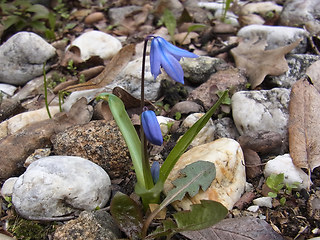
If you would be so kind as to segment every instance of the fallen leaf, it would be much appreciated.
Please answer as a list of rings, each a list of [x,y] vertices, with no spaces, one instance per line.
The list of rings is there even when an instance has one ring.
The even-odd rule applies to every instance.
[[[63,91],[73,92],[76,91],[92,89],[100,88],[105,86],[112,82],[118,74],[127,64],[131,59],[135,52],[135,45],[133,44],[129,44],[121,49],[112,59],[100,74],[94,78],[84,83],[79,84],[67,87],[68,88],[63,89]]]
[[[232,49],[231,52],[234,57],[237,68],[245,68],[252,89],[253,89],[262,83],[266,75],[280,75],[284,73],[288,70],[288,65],[286,60],[284,56],[300,44],[301,39],[289,45],[275,49],[265,50],[267,43],[266,39],[260,40],[256,37],[249,41],[241,41],[237,47]]]
[[[242,217],[238,218],[226,219],[209,228],[197,231],[181,232],[181,234],[187,237],[192,240],[228,240],[232,239],[243,240],[283,240],[282,236],[274,231],[270,225],[266,221],[253,217]]]
[[[320,60],[317,61],[311,64],[311,66],[307,68],[306,73],[306,74],[310,79],[314,87],[320,92]]]
[[[320,141],[319,137],[320,133],[320,95],[316,88],[305,79],[301,79],[294,84],[291,91],[289,107],[289,123],[288,127],[289,137],[289,145],[290,155],[295,165],[300,168],[304,168],[310,171],[319,166],[320,166]]]

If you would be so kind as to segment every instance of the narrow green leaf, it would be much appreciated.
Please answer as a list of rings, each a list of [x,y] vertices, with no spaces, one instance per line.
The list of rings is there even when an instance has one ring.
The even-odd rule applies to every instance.
[[[209,120],[211,117],[228,95],[228,91],[225,91],[224,93],[209,111],[196,122],[181,138],[177,143],[176,145],[169,154],[165,161],[163,165],[161,166],[160,171],[159,181],[165,182],[169,174],[180,157],[185,151],[195,137],[199,132],[205,125]]]
[[[113,217],[122,231],[126,233],[127,236],[131,239],[139,239],[140,237],[142,226],[143,219],[142,215],[142,211],[135,201],[134,201],[128,196],[122,193],[118,192],[113,198],[110,207],[110,211]]]
[[[16,23],[20,22],[20,18],[19,16],[11,15],[13,16],[9,16],[4,20],[2,20],[2,23],[4,27],[4,30],[6,30],[12,26],[18,24]]]
[[[207,28],[207,25],[201,24],[194,24],[190,26],[189,26],[187,30],[189,32],[191,32],[204,29],[206,26]]]
[[[29,12],[35,13],[34,14],[34,16],[32,18],[33,21],[40,19],[48,19],[49,14],[49,10],[44,6],[40,4],[33,4],[35,5],[31,5],[27,10]]]
[[[227,208],[224,207],[221,203],[213,201],[207,200],[201,200],[201,204],[191,205],[191,211],[181,211],[174,214],[173,215],[177,223],[179,232],[184,231],[192,231],[204,229],[209,227],[215,224],[224,219],[228,212]]]
[[[163,16],[163,21],[167,29],[172,41],[174,42],[174,35],[176,27],[176,20],[173,14],[170,10],[166,9],[165,10]]]
[[[136,131],[125,109],[123,102],[116,96],[110,93],[102,93],[97,97],[97,101],[98,100],[102,99],[107,101],[113,116],[124,138],[129,150],[133,163],[134,168],[136,173],[137,180],[140,185],[145,188],[146,184],[145,178],[143,174],[142,158],[141,151],[141,143]],[[153,182],[151,172],[149,177],[151,182]]]

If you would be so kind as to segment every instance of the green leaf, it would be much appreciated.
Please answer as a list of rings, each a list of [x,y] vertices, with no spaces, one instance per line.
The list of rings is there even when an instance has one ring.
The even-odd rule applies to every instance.
[[[33,28],[33,29],[38,31],[45,32],[47,29],[44,22],[37,21],[33,21],[28,24]]]
[[[284,197],[283,196],[280,200],[280,204],[283,206],[286,202],[286,198]]]
[[[199,192],[200,186],[204,192],[209,188],[216,175],[216,171],[214,163],[209,162],[201,160],[188,165],[183,169],[179,172],[184,176],[173,181],[175,188],[168,192],[167,196],[164,201],[159,206],[165,206],[177,200],[182,200],[187,192],[191,198]]]
[[[268,196],[272,198],[276,198],[277,197],[277,193],[272,192],[268,192]]]
[[[283,188],[284,184],[283,185],[284,178],[284,174],[282,173],[280,174],[272,174],[266,179],[266,183],[268,187],[277,193]]]
[[[223,99],[225,100],[221,103],[227,105],[231,105],[231,100],[229,96],[229,93],[228,96]],[[224,91],[219,91],[216,93],[220,98],[224,93]]]
[[[170,36],[171,36],[171,39],[174,43],[174,35],[176,27],[176,19],[172,12],[170,10],[166,9],[165,10],[163,16],[163,21],[167,29]]]
[[[190,26],[189,26],[187,30],[189,32],[191,32],[204,29],[206,26],[207,28],[207,25],[201,24],[194,24]]]
[[[4,30],[6,30],[12,26],[17,24],[17,23],[21,21],[20,17],[19,16],[11,15],[13,16],[9,16],[4,20],[2,21],[3,27],[4,25]]]
[[[204,229],[209,227],[215,224],[224,219],[228,212],[227,208],[222,205],[221,203],[213,201],[207,200],[201,200],[201,204],[191,205],[191,211],[184,211],[178,212],[173,215],[177,223],[179,232],[184,231],[192,231]]]
[[[134,201],[128,196],[118,191],[111,201],[110,212],[122,231],[126,233],[127,236],[131,239],[139,239],[140,237],[142,226],[143,217],[142,216],[142,211],[135,201]]]
[[[224,101],[228,94],[228,91],[225,91],[223,94],[210,110],[203,116],[184,134],[171,151],[163,164],[160,169],[160,173],[159,180],[160,181],[164,183],[166,180],[169,174],[180,157],[186,150],[192,141],[199,132],[205,125],[218,108],[223,101]]]
[[[162,226],[159,227],[145,238],[146,239],[154,239],[165,236],[171,235],[177,232],[174,230],[177,229],[177,225],[176,224],[173,220],[169,219],[168,219],[161,221],[162,225]]]
[[[29,12],[35,13],[34,14],[32,18],[33,21],[41,19],[48,19],[49,15],[49,11],[45,6],[38,4],[33,4],[35,5],[31,5],[27,10]]]
[[[141,144],[140,140],[134,127],[125,109],[123,102],[116,96],[110,93],[102,93],[97,97],[97,101],[98,100],[102,99],[108,102],[110,109],[115,120],[124,138],[129,150],[133,163],[136,174],[138,184],[144,188],[146,188],[146,181],[149,181],[153,183],[151,172],[144,172],[149,174],[145,177],[142,164]]]

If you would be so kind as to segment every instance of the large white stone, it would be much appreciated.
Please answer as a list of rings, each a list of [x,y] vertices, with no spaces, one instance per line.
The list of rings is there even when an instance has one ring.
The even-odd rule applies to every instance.
[[[80,49],[81,53],[81,57],[84,61],[88,59],[92,56],[99,56],[103,59],[109,59],[116,55],[122,47],[121,43],[118,39],[114,37],[109,34],[99,31],[91,31],[84,33],[77,38],[72,42],[71,46],[76,46]]]
[[[10,134],[12,134],[16,132],[26,126],[30,124],[35,122],[44,120],[49,119],[49,117],[46,108],[42,108],[37,110],[26,112],[16,115],[13,117],[7,120],[0,123],[0,139]],[[52,116],[59,112],[59,106],[50,106],[49,109]]]
[[[34,162],[29,166],[24,174],[20,176],[14,185],[12,198],[12,202],[18,213],[24,217],[36,219],[40,217],[49,217],[66,215],[78,210],[92,210],[96,208],[105,206],[110,196],[110,188],[111,184],[109,176],[101,167],[90,161],[80,157],[62,156],[50,156],[38,160]]]
[[[8,39],[5,43],[0,46],[0,82],[16,85],[22,85],[35,77],[39,76],[43,74],[43,63],[47,62],[46,69],[48,70],[50,66],[50,62],[48,60],[55,56],[56,52],[54,47],[53,47],[42,38],[36,34],[31,32],[19,32]]]
[[[284,183],[290,184],[299,183],[299,189],[307,189],[311,186],[311,181],[308,175],[302,170],[294,165],[291,158],[289,154],[286,154],[278,156],[272,160],[270,160],[266,163],[264,171],[264,174],[266,178],[270,176],[272,174],[279,174],[283,173],[284,175]]]
[[[199,204],[201,200],[214,200],[220,202],[228,209],[232,209],[234,204],[239,200],[245,189],[246,183],[246,179],[244,161],[242,150],[238,142],[232,139],[222,138],[212,142],[195,147],[191,149],[182,155],[171,172],[170,173],[164,186],[164,192],[166,193],[174,187],[172,183],[179,175],[179,170],[182,169],[188,165],[199,160],[209,161],[215,164],[216,170],[216,177],[209,188],[204,193],[201,189],[199,193],[192,198],[186,195],[182,201],[177,201],[172,204],[177,210],[189,210],[191,204]]]
[[[290,98],[290,90],[282,88],[275,88],[271,90],[249,91],[241,91],[234,94],[231,99],[232,103],[232,115],[237,129],[241,135],[249,132],[266,131],[270,131],[279,132],[284,139],[287,134],[287,124],[289,116],[288,111],[288,106]]]

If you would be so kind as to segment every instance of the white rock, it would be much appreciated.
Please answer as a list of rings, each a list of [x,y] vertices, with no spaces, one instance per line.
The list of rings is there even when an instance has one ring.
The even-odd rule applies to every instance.
[[[96,208],[105,206],[110,196],[110,188],[111,184],[109,176],[101,167],[90,161],[80,157],[62,156],[49,156],[34,162],[29,166],[24,174],[19,177],[15,184],[13,189],[12,202],[20,216],[34,218],[60,216],[79,210],[92,210]]]
[[[142,57],[129,62],[127,66],[122,69],[122,70],[113,82],[106,87],[113,89],[116,85],[123,88],[137,98],[140,98],[141,92],[141,81],[142,61]],[[146,57],[145,68],[145,77],[144,81],[145,87],[145,99],[156,100],[158,96],[158,90],[159,92],[161,78],[159,77],[155,80],[151,73],[149,57]]]
[[[49,119],[48,112],[47,114],[46,108],[42,108],[37,110],[26,112],[16,115],[13,117],[7,120],[0,123],[0,139],[10,134],[12,134],[16,132],[26,126],[32,123],[37,122],[44,120]],[[59,106],[52,106],[50,107],[49,107],[51,115],[53,116],[57,113],[59,112]]]
[[[247,210],[251,212],[255,212],[254,213],[258,211],[259,210],[259,206],[255,205],[253,205],[247,208]]]
[[[200,203],[200,200],[214,200],[221,203],[230,210],[239,199],[244,191],[246,183],[245,168],[242,150],[238,142],[232,139],[222,138],[212,142],[195,147],[194,147],[182,155],[169,175],[164,185],[164,192],[166,193],[174,187],[172,183],[179,175],[179,170],[182,169],[188,165],[199,160],[209,161],[214,163],[216,168],[216,177],[209,188],[204,192],[200,190],[200,192],[192,198],[187,196],[181,201],[177,201],[172,204],[177,210],[189,210],[192,204]]]
[[[290,98],[290,90],[282,88],[275,88],[271,90],[249,91],[241,91],[234,94],[231,99],[232,103],[232,113],[234,121],[238,131],[242,135],[249,132],[266,131],[270,131],[279,132],[285,140],[287,133],[287,124],[289,116],[288,111],[288,106]]]
[[[19,32],[7,40],[4,44],[0,46],[0,82],[16,85],[22,85],[35,77],[43,74],[43,63],[47,62],[46,69],[48,70],[50,66],[50,62],[48,60],[55,56],[56,52],[54,47],[53,47],[43,39],[35,33],[29,32]]]
[[[16,91],[17,87],[14,86],[9,84],[1,83],[0,84],[0,92],[4,93],[6,95],[11,96],[9,97],[13,96],[15,91]]]
[[[306,173],[302,170],[294,165],[291,158],[289,154],[286,154],[278,156],[272,160],[270,160],[266,163],[264,171],[264,174],[266,178],[270,176],[272,174],[279,174],[283,173],[284,175],[284,183],[290,184],[299,183],[300,183],[299,188],[300,189],[307,189],[310,187],[311,183],[310,179]]]
[[[206,125],[202,128],[198,134],[191,143],[190,145],[193,146],[198,146],[202,144],[208,143],[213,141],[214,137],[214,133],[215,127],[214,127],[212,119],[209,119],[209,120]],[[205,113],[192,113],[194,114],[190,114],[182,123],[182,127],[184,127],[188,129],[192,127],[204,114]]]
[[[163,136],[167,134],[168,134],[169,130],[168,124],[174,123],[175,121],[174,119],[162,116],[157,116],[157,119],[160,126],[161,131]]]
[[[13,188],[14,185],[18,178],[19,177],[12,177],[8,179],[4,182],[4,183],[1,189],[1,193],[2,197],[11,196],[12,196]]]
[[[265,207],[272,208],[272,198],[270,197],[259,197],[261,198],[257,198],[253,200],[253,203],[258,206],[261,207]]]
[[[98,56],[102,58],[103,59],[109,59],[116,55],[122,47],[121,42],[116,38],[106,33],[99,31],[91,31],[84,33],[77,38],[72,42],[71,46],[78,46],[81,52],[81,57],[84,61],[88,59],[92,56]]]
[[[274,49],[288,45],[300,39],[304,39],[293,51],[292,49],[292,53],[305,53],[307,45],[307,40],[308,32],[301,28],[278,26],[251,25],[241,28],[237,34],[237,36],[242,37],[244,41],[248,41],[256,39],[256,40],[261,41],[266,40],[267,42],[266,50]]]

